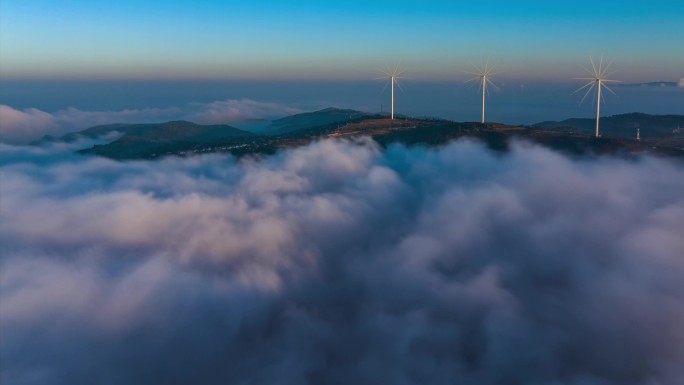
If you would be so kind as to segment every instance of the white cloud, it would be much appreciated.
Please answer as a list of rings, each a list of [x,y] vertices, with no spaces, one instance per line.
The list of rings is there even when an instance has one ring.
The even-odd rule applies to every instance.
[[[27,109],[22,111],[14,109],[6,105],[0,105],[0,138],[3,142],[10,143],[17,143],[42,136],[46,132],[52,131],[58,129],[58,125],[53,115],[37,109]]]
[[[476,143],[462,140],[437,149],[392,147],[382,152],[371,140],[353,142],[328,140],[258,160],[215,155],[150,162],[117,162],[102,158],[76,157],[58,147],[32,148],[5,145],[12,151],[0,151],[4,182],[0,184],[0,213],[0,241],[3,245],[0,293],[2,384],[142,383],[390,383],[478,384],[527,383],[677,383],[684,375],[684,237],[684,168],[661,159],[571,159],[537,146],[517,144],[509,154],[492,154]]]
[[[276,103],[259,102],[254,100],[244,99],[239,100],[231,99],[233,100],[217,101],[205,104],[192,104],[195,111],[189,114],[188,119],[199,123],[208,124],[233,124],[256,119],[273,119],[295,114],[300,113],[302,110]]]
[[[681,78],[678,83],[678,87],[684,87],[684,78]]]
[[[115,111],[85,111],[74,108],[69,108],[52,113],[45,112],[35,108],[19,110],[6,105],[0,105],[0,141],[13,144],[26,143],[40,138],[46,134],[57,136],[70,132],[78,131],[97,125],[117,123],[148,123],[182,119],[201,124],[225,124],[234,125],[257,119],[273,119],[297,113],[302,111],[295,108],[275,103],[260,102],[247,99],[218,101],[208,103],[193,103],[181,107],[130,109]]]

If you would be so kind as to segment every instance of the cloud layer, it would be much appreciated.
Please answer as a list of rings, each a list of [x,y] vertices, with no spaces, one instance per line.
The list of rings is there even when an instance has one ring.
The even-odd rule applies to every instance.
[[[116,111],[85,111],[74,108],[69,108],[52,113],[33,108],[23,110],[19,110],[6,105],[0,105],[0,141],[13,144],[26,143],[40,138],[46,134],[57,136],[70,132],[77,131],[97,125],[117,123],[147,123],[183,119],[202,124],[239,124],[258,119],[273,119],[302,112],[296,108],[276,103],[260,102],[248,99],[230,99],[223,101],[217,101],[209,103],[192,103],[182,107],[131,109]]]
[[[219,155],[152,162],[119,163],[104,159],[73,156],[64,147],[2,147],[3,181],[0,185],[2,264],[0,300],[2,384],[216,384],[235,383],[264,384],[678,384],[684,376],[684,167],[649,157],[629,161],[616,159],[572,160],[540,147],[520,143],[507,155],[495,155],[474,142],[460,141],[438,149],[391,147],[383,152],[371,142],[324,141],[264,159],[237,160]]]

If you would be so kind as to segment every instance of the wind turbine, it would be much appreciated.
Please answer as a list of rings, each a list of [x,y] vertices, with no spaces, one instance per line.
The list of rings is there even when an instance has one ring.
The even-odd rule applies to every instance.
[[[586,78],[575,78],[578,80],[587,80],[588,83],[576,90],[573,94],[578,92],[586,88],[587,91],[580,102],[580,104],[584,101],[591,91],[595,89],[597,90],[597,100],[596,123],[596,131],[595,136],[600,137],[599,127],[600,117],[600,109],[601,103],[604,98],[602,94],[602,89],[604,88],[614,94],[616,93],[605,84],[610,83],[619,82],[616,80],[610,80],[605,77],[609,75],[608,70],[610,66],[610,63],[604,66],[603,56],[597,66],[592,57],[590,57],[591,69],[583,67],[591,76]]]
[[[472,82],[477,84],[482,93],[482,117],[481,122],[484,123],[485,121],[485,100],[488,93],[487,86],[490,85],[496,88],[496,86],[492,80],[493,75],[498,74],[494,72],[494,70],[497,64],[490,66],[489,64],[489,60],[485,61],[487,62],[482,63],[480,67],[478,67],[471,63],[471,65],[475,68],[475,72],[471,72],[465,71],[468,73],[476,76],[466,81],[468,82]]]
[[[398,82],[399,79],[402,79],[401,75],[405,70],[401,69],[398,63],[392,71],[391,69],[385,70],[379,70],[385,75],[375,80],[386,80],[384,79],[390,80],[391,88],[391,120],[394,120],[394,91],[395,85],[400,88],[401,88]]]

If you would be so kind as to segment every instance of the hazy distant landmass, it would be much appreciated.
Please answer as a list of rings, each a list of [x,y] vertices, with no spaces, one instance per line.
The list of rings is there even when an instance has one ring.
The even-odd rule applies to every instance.
[[[253,135],[253,133],[235,128],[227,125],[202,125],[180,120],[161,123],[126,124],[111,124],[94,126],[81,131],[66,134],[58,138],[47,134],[39,140],[30,144],[39,144],[58,141],[71,142],[84,138],[93,139],[112,133],[119,133],[130,141],[138,140],[142,142],[149,141],[164,142],[185,140],[190,139],[203,142]]]
[[[680,135],[684,134],[684,115],[652,115],[640,113],[631,113],[604,117],[601,118],[600,125],[601,130],[605,136],[627,137],[634,138],[639,128],[642,137],[647,138],[662,138],[674,135]],[[592,118],[571,118],[559,122],[555,121],[547,121],[534,124],[533,126],[549,129],[555,129],[570,128],[585,132],[595,132],[596,121]]]
[[[673,81],[662,81],[652,82],[630,83],[617,83],[613,86],[620,87],[680,87],[684,86],[681,80],[679,82]]]
[[[228,152],[237,156],[273,153],[280,149],[300,146],[322,138],[349,138],[359,136],[369,136],[383,146],[395,143],[410,145],[440,145],[459,138],[468,137],[483,141],[493,150],[506,151],[512,139],[523,139],[572,154],[633,153],[648,151],[679,156],[684,156],[684,115],[652,115],[637,113],[617,115],[601,119],[603,137],[594,139],[595,120],[574,118],[558,122],[548,121],[529,126],[508,125],[499,123],[455,122],[451,120],[402,117],[393,121],[386,116],[345,109],[327,108],[319,111],[293,115],[272,121],[264,131],[271,134],[256,133],[225,125],[201,125],[185,121],[176,121],[154,124],[117,124],[97,126],[75,133],[68,134],[59,139],[45,136],[39,143],[58,140],[71,141],[81,138],[93,139],[116,132],[121,135],[111,142],[79,150],[84,154],[92,154],[120,160],[133,159],[152,159],[173,155],[188,155],[215,152]],[[635,140],[637,127],[641,132],[642,141]]]

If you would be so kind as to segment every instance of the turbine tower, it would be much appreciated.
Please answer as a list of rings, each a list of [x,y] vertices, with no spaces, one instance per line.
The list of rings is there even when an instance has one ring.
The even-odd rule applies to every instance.
[[[496,86],[493,82],[493,75],[497,75],[494,71],[496,64],[489,66],[489,59],[478,67],[471,63],[471,65],[475,68],[475,72],[466,72],[476,76],[466,81],[471,82],[478,84],[478,88],[482,93],[482,114],[481,123],[485,123],[485,106],[486,96],[488,92],[487,86],[490,85],[496,88]]]
[[[580,103],[580,105],[593,90],[596,89],[597,108],[596,111],[596,129],[595,136],[600,138],[599,122],[600,124],[600,109],[601,103],[604,99],[602,92],[603,87],[604,88],[615,95],[615,92],[607,86],[607,83],[614,83],[618,81],[605,78],[610,74],[608,71],[611,64],[604,65],[603,56],[597,66],[592,57],[590,57],[591,69],[583,67],[591,76],[586,78],[575,78],[578,80],[584,80],[588,81],[585,85],[576,90],[573,94],[587,88],[587,90]]]
[[[398,63],[392,71],[391,69],[385,70],[379,70],[385,75],[376,80],[384,80],[386,79],[390,81],[391,87],[391,120],[394,120],[394,93],[395,85],[400,88],[401,88],[398,81],[400,79],[402,79],[401,75],[405,70],[401,69]],[[385,89],[387,86],[385,84]]]

